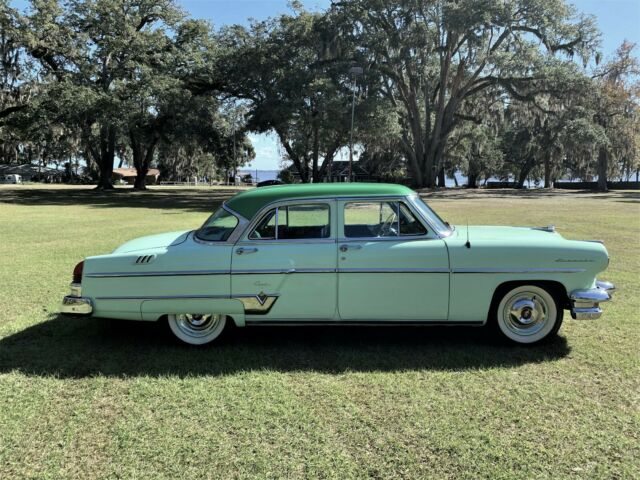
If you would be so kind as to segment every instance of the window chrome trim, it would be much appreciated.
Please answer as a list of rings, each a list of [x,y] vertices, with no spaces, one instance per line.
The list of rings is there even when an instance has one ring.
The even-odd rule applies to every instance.
[[[388,200],[401,201],[406,200],[407,205],[411,211],[422,223],[427,228],[428,232],[422,239],[432,240],[446,238],[452,234],[442,235],[433,226],[420,212],[413,203],[413,199],[420,197],[416,192],[409,195],[374,195],[332,196],[306,197],[295,197],[284,200],[280,199],[266,204],[260,209],[238,234],[238,238],[235,237],[235,230],[232,236],[236,242],[242,241],[257,242],[261,240],[253,240],[248,238],[249,233],[253,230],[264,215],[270,209],[291,204],[326,203],[331,207],[332,204],[336,205],[335,214],[336,227],[337,229],[338,217],[337,201],[357,201],[368,200],[373,201]],[[235,215],[239,215],[224,204],[222,206]],[[332,228],[330,239],[335,239],[338,235],[334,233]],[[228,242],[232,241],[230,236]]]
[[[278,200],[264,205],[256,214],[236,241],[236,245],[265,245],[271,243],[277,244],[294,243],[336,243],[336,238],[332,227],[333,211],[337,216],[337,210],[331,207],[335,205],[335,197],[321,197],[319,198],[310,198]],[[299,205],[307,204],[326,204],[329,208],[329,216],[330,236],[325,238],[293,239],[278,239],[278,217],[279,208],[284,206]],[[268,212],[273,209],[276,209],[276,239],[271,238],[263,240],[259,239],[252,239],[248,237]]]
[[[581,273],[586,271],[586,269],[574,268],[529,268],[525,267],[519,268],[503,268],[481,267],[470,267],[468,268],[455,268],[451,269],[451,273],[458,274],[481,274],[486,273],[503,274],[526,273]]]
[[[400,235],[396,237],[341,237],[338,242],[347,242],[350,240],[360,241],[377,240],[387,240],[401,241],[406,239],[411,240],[432,240],[444,238],[420,212],[415,206],[412,199],[418,197],[418,194],[403,196],[388,196],[340,197],[335,199],[346,203],[342,208],[343,231],[340,233],[344,234],[344,208],[348,202],[356,203],[365,201],[378,202],[386,200],[389,201],[395,201],[399,203],[403,203],[427,231],[424,235],[408,235],[404,236]]]

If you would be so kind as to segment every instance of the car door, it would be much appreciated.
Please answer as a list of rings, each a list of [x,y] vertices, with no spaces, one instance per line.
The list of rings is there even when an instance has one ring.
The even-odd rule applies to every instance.
[[[339,315],[342,320],[367,321],[446,321],[448,316],[449,284],[449,261],[445,243],[420,218],[412,209],[409,203],[399,199],[373,199],[341,200],[338,204],[339,217],[338,262],[338,295]]]
[[[232,297],[242,300],[245,305],[247,323],[264,322],[324,320],[337,320],[337,283],[336,230],[337,225],[335,200],[315,200],[311,201],[283,202],[272,206],[257,216],[257,220],[252,223],[243,238],[235,245],[232,257]]]

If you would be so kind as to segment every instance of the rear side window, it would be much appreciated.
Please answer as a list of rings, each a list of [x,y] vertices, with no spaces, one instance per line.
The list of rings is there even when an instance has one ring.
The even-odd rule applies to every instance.
[[[344,212],[344,234],[346,238],[371,238],[394,237],[424,235],[428,232],[404,203],[395,201],[368,201],[364,202],[350,202],[345,205]]]
[[[249,239],[256,240],[286,240],[309,239],[321,239],[330,237],[330,207],[326,204],[302,204],[275,208],[264,215],[256,227],[249,235]]]

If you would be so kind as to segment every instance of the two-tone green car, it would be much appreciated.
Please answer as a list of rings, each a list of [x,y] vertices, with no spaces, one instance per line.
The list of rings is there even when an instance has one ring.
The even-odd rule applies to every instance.
[[[205,344],[216,339],[232,321],[236,326],[312,324],[458,325],[481,326],[493,323],[506,338],[519,343],[535,343],[556,334],[567,308],[574,319],[598,319],[602,312],[598,304],[610,300],[613,284],[596,280],[596,275],[606,269],[610,259],[602,242],[566,240],[550,227],[451,226],[430,209],[414,191],[399,185],[351,183],[271,186],[242,192],[225,202],[199,229],[148,236],[122,244],[112,254],[89,257],[75,267],[71,295],[64,298],[62,313],[154,322],[165,318],[176,337],[190,344]]]

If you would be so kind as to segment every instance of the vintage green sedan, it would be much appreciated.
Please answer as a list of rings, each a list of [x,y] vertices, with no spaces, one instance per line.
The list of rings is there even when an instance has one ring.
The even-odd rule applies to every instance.
[[[601,315],[600,303],[609,301],[614,285],[596,280],[596,275],[606,269],[610,259],[602,242],[565,240],[553,227],[451,226],[430,209],[414,191],[399,185],[351,183],[271,186],[242,192],[225,202],[199,229],[143,237],[123,244],[111,254],[89,257],[75,267],[70,295],[63,299],[62,313],[145,321],[166,320],[175,336],[189,344],[203,345],[216,339],[232,321],[236,326],[312,324],[459,325],[479,326],[490,325],[512,342],[532,344],[556,334],[562,322],[564,309],[569,309],[573,319],[598,319]]]

